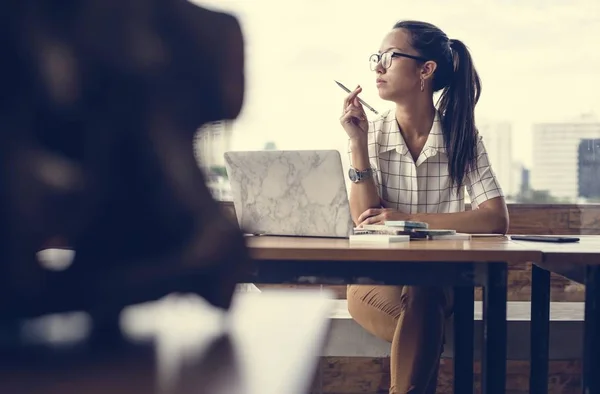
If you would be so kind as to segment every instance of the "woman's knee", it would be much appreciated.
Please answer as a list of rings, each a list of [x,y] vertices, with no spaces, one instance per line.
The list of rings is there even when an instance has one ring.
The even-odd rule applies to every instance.
[[[368,309],[368,305],[363,301],[364,297],[364,290],[361,286],[355,285],[351,285],[347,287],[347,305],[348,311],[352,317],[356,320],[356,318],[366,313],[365,309]]]
[[[384,286],[354,285],[348,286],[347,294],[348,308],[352,315],[352,311],[361,312],[365,309],[370,310],[375,310],[397,319],[401,313],[400,308],[401,297],[403,292],[402,287]]]
[[[365,329],[372,334],[391,343],[394,331],[395,331],[399,314],[399,307],[396,299],[385,297],[385,291],[382,293],[378,286],[349,286],[347,292],[348,311],[354,320]]]
[[[419,311],[423,313],[432,312],[445,311],[448,305],[448,301],[442,288],[432,287],[410,286],[405,286],[403,289],[400,301],[401,314],[402,313],[409,309]]]

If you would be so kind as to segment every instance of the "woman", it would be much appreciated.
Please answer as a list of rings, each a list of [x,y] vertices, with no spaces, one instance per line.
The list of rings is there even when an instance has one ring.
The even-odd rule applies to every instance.
[[[395,109],[385,113],[372,122],[368,122],[364,110],[357,97],[362,90],[359,85],[346,99],[340,122],[349,136],[351,179],[350,203],[352,216],[356,225],[382,223],[387,220],[415,220],[429,223],[430,228],[448,228],[467,233],[506,233],[508,226],[508,214],[502,191],[490,166],[485,148],[475,126],[474,109],[480,94],[480,81],[468,50],[461,41],[448,38],[439,28],[428,23],[413,21],[403,21],[396,24],[383,41],[379,52],[371,56],[371,67],[376,73],[376,84],[381,98],[395,103]],[[437,374],[444,336],[444,320],[452,309],[451,289],[407,286],[348,286],[348,307],[353,318],[368,331],[392,343],[390,393],[435,393]],[[473,210],[464,210],[464,186],[469,193]],[[432,94],[442,91],[436,108]]]

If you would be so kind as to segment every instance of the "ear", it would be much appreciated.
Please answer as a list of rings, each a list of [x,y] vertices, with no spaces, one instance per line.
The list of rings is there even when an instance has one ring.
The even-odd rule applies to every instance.
[[[433,78],[433,75],[437,67],[437,63],[433,61],[428,61],[423,64],[423,65],[421,69],[421,77],[425,80],[427,80]]]

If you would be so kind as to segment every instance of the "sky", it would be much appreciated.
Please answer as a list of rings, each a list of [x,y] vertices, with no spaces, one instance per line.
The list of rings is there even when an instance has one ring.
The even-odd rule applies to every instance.
[[[416,19],[433,23],[445,31],[450,38],[460,39],[469,47],[483,84],[482,95],[476,110],[477,122],[508,122],[512,124],[513,159],[530,166],[532,161],[532,127],[533,123],[571,121],[585,114],[600,116],[600,52],[595,38],[600,36],[600,0],[427,0],[413,1],[371,0],[363,2],[342,0],[193,0],[196,4],[233,13],[240,20],[246,41],[246,91],[243,111],[234,124],[233,150],[260,150],[268,140],[275,142],[278,149],[338,149],[345,152],[347,138],[338,121],[345,93],[332,80],[337,79],[352,89],[359,84],[363,87],[362,99],[381,112],[394,106],[377,96],[374,73],[369,70],[368,56],[378,50],[382,39],[397,20]]]

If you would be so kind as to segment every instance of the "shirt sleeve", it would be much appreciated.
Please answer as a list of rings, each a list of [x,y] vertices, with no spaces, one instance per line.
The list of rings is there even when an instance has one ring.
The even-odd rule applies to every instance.
[[[479,136],[477,146],[476,168],[472,169],[467,175],[465,180],[467,191],[470,197],[473,208],[477,208],[482,203],[493,198],[504,196],[502,189],[491,166],[487,152],[481,136]]]

